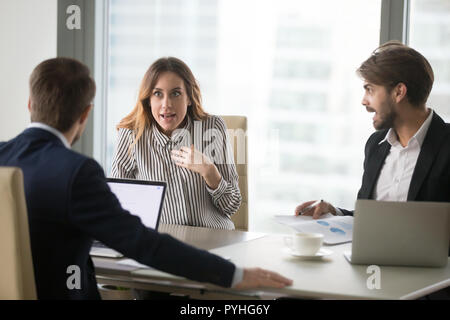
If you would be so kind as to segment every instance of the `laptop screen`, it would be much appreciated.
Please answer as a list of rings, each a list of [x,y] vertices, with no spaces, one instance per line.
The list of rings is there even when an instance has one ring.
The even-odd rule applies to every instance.
[[[166,182],[157,182],[133,180],[114,179],[111,178],[107,179],[109,186],[118,199],[122,207],[127,210],[132,214],[140,217],[144,225],[150,228],[157,230],[165,193],[166,186]]]

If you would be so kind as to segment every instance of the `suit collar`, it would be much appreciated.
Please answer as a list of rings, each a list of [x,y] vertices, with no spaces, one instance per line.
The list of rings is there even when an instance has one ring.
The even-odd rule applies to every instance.
[[[374,148],[375,149],[371,154],[367,161],[368,161],[365,167],[368,168],[366,172],[366,184],[367,188],[362,191],[360,198],[365,199],[371,199],[376,182],[378,179],[381,169],[388,154],[390,150],[391,146],[387,141],[380,144],[376,144]]]
[[[428,173],[431,168],[435,158],[439,151],[440,147],[447,135],[445,122],[434,112],[430,126],[424,140],[412,177],[408,194],[407,201],[414,201]]]
[[[47,140],[65,147],[64,143],[60,140],[57,136],[50,132],[41,128],[33,127],[32,127],[25,129],[21,134],[25,136],[32,140]]]
[[[51,133],[60,139],[62,143],[66,146],[66,148],[70,149],[71,147],[65,136],[58,130],[52,127],[40,122],[33,122],[28,125],[28,128],[39,128],[47,131]]]

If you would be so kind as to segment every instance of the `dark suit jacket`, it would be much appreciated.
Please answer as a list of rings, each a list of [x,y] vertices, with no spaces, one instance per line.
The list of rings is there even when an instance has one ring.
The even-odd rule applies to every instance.
[[[144,226],[139,218],[122,209],[117,199],[107,185],[103,171],[97,162],[66,148],[56,136],[42,129],[30,128],[8,142],[0,143],[0,166],[18,166],[23,170],[25,192],[28,211],[31,245],[38,299],[99,299],[93,264],[89,254],[93,239],[97,239],[127,256],[157,269],[194,280],[213,283],[222,286],[230,286],[235,268],[233,264],[217,256],[182,243],[168,235],[161,234]],[[67,273],[68,267],[75,264],[81,269],[81,288],[69,290],[66,282],[73,272]]]
[[[450,202],[450,124],[446,123],[434,112],[431,123],[424,140],[421,149],[413,174],[408,193],[407,201],[421,201]],[[390,149],[390,144],[386,141],[381,144],[378,143],[384,139],[388,131],[387,129],[374,132],[366,143],[365,149],[364,172],[362,181],[362,185],[358,193],[357,199],[373,199],[374,189],[380,173]],[[345,215],[353,215],[353,211],[341,209]]]

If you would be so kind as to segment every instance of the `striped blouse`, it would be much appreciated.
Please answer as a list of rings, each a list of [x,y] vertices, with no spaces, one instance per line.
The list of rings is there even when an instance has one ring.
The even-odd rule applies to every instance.
[[[242,199],[238,184],[238,176],[234,162],[231,148],[228,142],[225,122],[218,116],[209,116],[205,121],[193,121],[187,114],[188,120],[183,128],[176,129],[170,138],[160,132],[156,125],[146,128],[141,138],[130,150],[134,134],[132,130],[120,128],[118,132],[118,141],[112,165],[112,177],[130,179],[166,181],[168,185],[161,218],[161,222],[169,224],[176,224],[234,230],[234,224],[229,217],[239,209]],[[210,158],[215,164],[222,177],[218,187],[214,190],[210,189],[200,174],[176,165],[171,158],[171,150],[192,145],[198,150]]]

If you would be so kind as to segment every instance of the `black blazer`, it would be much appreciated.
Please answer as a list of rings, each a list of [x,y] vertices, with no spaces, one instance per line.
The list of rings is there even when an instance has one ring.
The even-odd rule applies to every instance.
[[[146,228],[137,217],[122,209],[119,202],[108,186],[102,169],[96,161],[66,148],[56,136],[42,129],[29,128],[11,141],[0,143],[0,165],[21,167],[24,175],[24,183],[29,221],[30,237],[38,299],[99,299],[93,263],[89,254],[93,239],[97,239],[127,256],[157,269],[194,280],[230,287],[235,269],[233,264],[217,256],[185,244],[166,234],[160,234],[154,230]],[[66,283],[73,272],[67,273],[70,265],[77,265],[81,271],[81,289],[69,289]]]
[[[434,112],[431,123],[424,140],[421,149],[413,174],[408,193],[407,201],[421,201],[450,202],[450,124],[446,123]],[[373,199],[374,189],[383,165],[390,150],[390,144],[386,141],[379,145],[379,142],[384,139],[388,131],[387,129],[374,132],[366,143],[365,149],[364,172],[362,181],[362,185],[357,196],[358,199]],[[341,209],[345,215],[353,215],[353,211]]]

